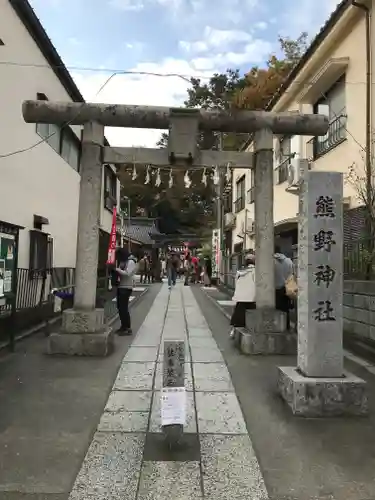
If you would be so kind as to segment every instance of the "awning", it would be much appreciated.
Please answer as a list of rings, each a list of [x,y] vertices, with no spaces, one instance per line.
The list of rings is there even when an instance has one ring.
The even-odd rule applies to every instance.
[[[275,232],[276,234],[280,234],[282,232],[286,232],[292,230],[297,229],[298,225],[298,216],[286,219],[279,221],[274,224]]]

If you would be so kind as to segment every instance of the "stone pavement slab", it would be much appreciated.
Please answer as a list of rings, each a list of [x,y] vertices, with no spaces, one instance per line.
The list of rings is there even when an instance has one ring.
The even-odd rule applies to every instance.
[[[77,478],[70,496],[70,500],[119,500],[125,498],[129,500],[135,499],[137,492],[145,435],[132,434],[117,432],[97,432],[94,437]]]
[[[121,365],[96,433],[73,489],[70,500],[81,500],[86,487],[86,498],[117,500],[154,500],[163,499],[190,500],[202,498],[211,498],[217,500],[256,500],[268,498],[262,474],[253,449],[239,403],[225,362],[190,287],[178,284],[169,291],[165,283],[161,288]],[[187,408],[182,449],[170,452],[161,433],[161,403],[163,344],[165,340],[184,340],[187,354],[185,365],[185,385],[187,392]],[[119,470],[123,464],[125,470]],[[225,469],[230,466],[230,473]]]
[[[168,499],[189,500],[195,500],[203,497],[201,492],[200,473],[200,466],[199,462],[144,462],[142,469],[139,492],[136,500],[164,500]]]

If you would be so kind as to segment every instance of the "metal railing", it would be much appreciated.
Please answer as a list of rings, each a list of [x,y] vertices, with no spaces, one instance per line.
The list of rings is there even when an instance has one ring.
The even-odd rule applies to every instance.
[[[344,257],[344,279],[349,280],[366,280],[370,281],[375,279],[375,237],[370,238],[364,238],[346,242],[344,244],[344,249],[343,253]]]
[[[350,241],[346,241],[343,245],[343,272],[345,280],[363,280],[370,281],[375,280],[375,237],[369,238],[362,238]],[[221,278],[221,282],[230,289],[234,289],[235,283],[235,277],[236,271],[244,266],[244,257],[248,251],[243,252],[227,256],[223,256],[222,261]],[[296,271],[298,270],[298,257],[296,254],[293,259]]]
[[[54,311],[55,298],[53,291],[62,290],[73,298],[75,285],[75,268],[59,268],[45,269],[38,271],[31,271],[25,268],[18,268],[16,276],[16,292],[12,300],[8,300],[5,305],[0,305],[0,343],[12,339],[20,333],[37,325],[47,322],[62,313]],[[108,280],[106,269],[98,269],[96,306],[104,308],[105,318],[109,319],[116,313],[115,290],[108,291]],[[62,310],[73,306],[73,299],[62,302]]]
[[[291,163],[291,161],[290,157],[289,157],[285,159],[277,166],[276,170],[277,174],[277,183],[280,184],[285,182],[288,180],[289,172],[289,167]]]
[[[315,159],[322,155],[343,141],[346,137],[346,131],[347,115],[342,115],[338,116],[330,122],[329,127],[327,133],[323,136],[314,137],[307,142],[307,149],[312,150],[313,158]]]

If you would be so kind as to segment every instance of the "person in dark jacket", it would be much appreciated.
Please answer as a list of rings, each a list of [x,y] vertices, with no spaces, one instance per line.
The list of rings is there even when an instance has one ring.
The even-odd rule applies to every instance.
[[[207,286],[211,286],[212,274],[212,262],[210,257],[206,257],[204,260],[204,265],[205,273],[207,277]]]

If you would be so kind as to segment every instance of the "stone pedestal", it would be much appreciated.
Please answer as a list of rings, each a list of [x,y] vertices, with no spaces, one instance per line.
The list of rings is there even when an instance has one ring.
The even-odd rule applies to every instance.
[[[250,310],[246,312],[246,328],[237,328],[235,334],[235,341],[243,354],[258,354],[262,355],[283,354],[295,354],[296,350],[296,336],[286,330],[286,316],[284,312],[269,308]]]
[[[47,340],[47,353],[53,355],[90,356],[98,356],[103,357],[112,353],[114,345],[114,335],[111,327],[106,326],[104,322],[104,309],[95,309],[91,311],[76,311],[72,309],[63,311],[61,331],[50,335]]]
[[[343,179],[341,173],[308,171],[304,175],[300,191],[298,265],[298,367],[280,367],[278,386],[281,395],[291,407],[294,414],[315,417],[335,416],[345,414],[353,414],[364,415],[368,410],[364,381],[344,371],[343,364],[343,205]]]
[[[366,391],[366,382],[358,377],[354,375],[344,371],[342,378],[329,378],[305,377],[293,367],[278,367],[278,391],[291,408],[294,415],[306,417],[332,417],[345,415],[358,416],[365,416],[368,412],[368,401]]]

